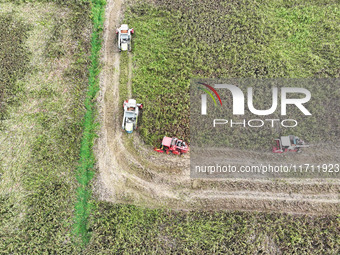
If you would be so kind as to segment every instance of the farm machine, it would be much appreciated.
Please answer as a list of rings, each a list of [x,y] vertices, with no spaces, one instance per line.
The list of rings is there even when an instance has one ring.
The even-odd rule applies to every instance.
[[[123,104],[124,112],[123,118],[122,127],[127,133],[132,133],[137,127],[137,122],[138,118],[139,110],[143,108],[143,105],[141,104],[137,104],[135,99],[128,99],[130,100],[125,100]]]
[[[162,145],[160,149],[154,148],[155,151],[162,153],[166,152],[168,155],[170,152],[176,155],[180,155],[184,153],[187,153],[189,149],[187,144],[183,141],[175,137],[172,138],[164,136],[163,140],[162,141]]]
[[[131,51],[131,47],[132,35],[134,33],[134,29],[129,29],[128,25],[126,24],[122,24],[120,28],[116,29],[116,33],[118,37],[118,47],[119,51],[127,51],[125,50]]]
[[[309,145],[306,145],[304,141],[298,137],[293,135],[288,135],[290,136],[281,136],[280,139],[275,139],[275,145],[272,150],[275,153],[294,152],[300,152],[300,149],[305,147],[309,147]]]

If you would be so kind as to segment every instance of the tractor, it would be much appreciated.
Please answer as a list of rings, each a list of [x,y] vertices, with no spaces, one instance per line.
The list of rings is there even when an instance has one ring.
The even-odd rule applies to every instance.
[[[123,118],[122,127],[127,133],[131,133],[134,131],[133,130],[137,129],[137,123],[139,111],[140,110],[144,107],[143,106],[142,104],[137,104],[135,99],[128,99],[130,100],[125,100],[123,104],[124,112]]]
[[[122,24],[120,28],[116,29],[116,33],[118,37],[118,47],[119,51],[131,51],[131,48],[132,34],[134,34],[134,30],[132,27],[130,30],[127,24]]]
[[[294,152],[301,152],[300,149],[302,148],[309,147],[309,145],[306,145],[304,141],[298,137],[293,135],[288,135],[290,136],[281,136],[281,138],[279,139],[275,139],[275,145],[272,150],[275,153]]]
[[[173,137],[172,138],[164,136],[162,141],[162,145],[160,149],[154,148],[155,151],[162,153],[166,152],[166,154],[169,154],[171,152],[176,155],[180,155],[184,153],[187,153],[189,149],[187,144],[182,140],[177,139],[179,138]]]

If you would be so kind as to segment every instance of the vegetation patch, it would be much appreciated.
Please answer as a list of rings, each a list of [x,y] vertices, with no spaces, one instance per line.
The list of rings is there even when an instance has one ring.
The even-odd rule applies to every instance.
[[[22,78],[28,70],[29,55],[29,51],[24,43],[28,36],[29,26],[22,21],[15,18],[13,14],[1,13],[0,16],[0,49],[1,47],[0,56],[0,121],[4,120],[6,105],[16,100],[15,95],[20,90],[20,86],[17,82],[17,80]],[[1,129],[1,121],[0,123],[0,131]]]
[[[90,238],[88,219],[92,208],[90,202],[91,194],[91,190],[89,183],[93,177],[95,171],[93,171],[95,160],[92,148],[93,147],[97,124],[95,121],[95,98],[99,88],[99,80],[98,76],[100,72],[100,60],[101,38],[103,27],[105,6],[106,2],[102,0],[93,0],[91,9],[92,15],[93,28],[91,36],[91,62],[89,70],[89,85],[85,101],[85,106],[86,110],[83,123],[83,135],[81,143],[79,164],[77,176],[77,179],[80,185],[77,190],[77,201],[75,209],[75,222],[74,231],[81,239],[81,244],[82,246],[87,244]]]
[[[304,78],[308,77],[321,78],[338,78],[340,69],[339,62],[340,56],[337,50],[340,44],[339,33],[339,11],[336,1],[279,1],[264,1],[260,3],[246,0],[238,1],[207,1],[161,0],[152,5],[140,1],[129,8],[125,16],[125,22],[135,29],[133,49],[135,67],[132,84],[134,97],[144,104],[144,118],[140,132],[146,143],[157,144],[164,135],[175,136],[189,140],[189,82],[191,78],[243,77],[260,78]],[[248,140],[253,134],[248,130],[240,136],[236,135],[230,136],[228,143],[230,147],[251,148],[256,145],[263,148],[263,143],[240,144],[237,139]],[[305,129],[313,127],[308,122],[308,127],[295,128],[294,132],[305,133]],[[316,142],[324,138],[310,136],[309,142]],[[317,91],[319,98],[322,98],[330,91]],[[334,133],[334,129],[326,129],[325,134]],[[338,100],[338,87],[333,95]],[[310,130],[309,134],[317,133]],[[319,124],[314,130],[319,130]]]
[[[318,217],[295,216],[283,214],[253,213],[243,212],[177,212],[165,210],[158,210],[146,209],[125,205],[112,205],[106,202],[100,202],[94,219],[92,239],[85,251],[89,254],[117,254],[121,253],[134,254],[205,254],[209,253],[220,254],[302,254],[337,254],[338,247],[337,237],[339,233],[336,216]]]
[[[128,71],[129,73],[128,66],[128,56],[127,52],[121,52],[120,61],[119,87],[119,102],[122,106],[124,101],[129,99],[128,96]],[[123,114],[123,112],[122,107],[120,112]]]
[[[84,104],[87,87],[91,24],[89,3],[82,1],[35,1],[24,3],[19,0],[0,3],[1,31],[10,31],[10,35],[6,35],[11,41],[1,40],[0,56],[10,62],[7,69],[1,69],[1,77],[6,78],[6,92],[3,96],[3,102],[11,101],[6,106],[6,113],[1,123],[2,129],[0,133],[0,161],[2,165],[2,174],[0,178],[0,254],[80,254],[80,248],[72,239],[72,228],[74,221],[74,206],[77,199],[76,195],[77,183],[75,171],[78,165],[81,136],[83,131]]]

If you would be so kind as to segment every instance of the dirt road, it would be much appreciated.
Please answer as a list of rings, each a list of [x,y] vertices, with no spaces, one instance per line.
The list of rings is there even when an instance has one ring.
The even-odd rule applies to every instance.
[[[128,136],[121,129],[122,116],[119,101],[119,72],[120,54],[117,50],[114,31],[120,25],[122,1],[107,0],[103,53],[103,68],[100,78],[101,91],[98,100],[101,127],[95,150],[97,161],[98,174],[94,185],[95,193],[100,199],[120,203],[128,203],[155,208],[161,207],[188,210],[194,209],[213,210],[248,210],[286,212],[291,213],[326,214],[339,213],[339,200],[340,182],[336,180],[305,180],[291,179],[287,180],[235,179],[224,180],[218,179],[206,179],[196,180],[190,179],[189,164],[189,155],[182,157],[159,154],[153,151],[151,147],[144,145],[136,133]],[[268,154],[264,157],[261,153],[230,150],[226,158],[231,162],[265,162],[277,159]],[[129,70],[128,95],[131,95],[132,65],[132,56],[130,52],[129,57]],[[285,158],[279,159],[284,162]]]

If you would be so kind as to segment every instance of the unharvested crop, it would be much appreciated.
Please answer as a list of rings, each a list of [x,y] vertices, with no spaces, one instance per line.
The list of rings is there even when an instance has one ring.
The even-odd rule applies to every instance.
[[[339,77],[339,52],[335,49],[339,48],[339,12],[336,1],[325,2],[315,1],[284,1],[261,1],[261,3],[250,1],[189,1],[179,0],[175,1],[161,0],[152,5],[141,2],[131,6],[124,19],[136,29],[133,48],[135,68],[133,82],[133,94],[145,104],[143,121],[140,132],[147,143],[155,144],[165,135],[174,135],[189,140],[189,97],[189,79],[202,77],[209,78],[228,77],[274,78]],[[255,143],[241,144],[240,140],[250,140],[253,133],[233,130],[233,135],[228,134],[229,138],[228,143],[230,147],[249,148],[255,149],[254,145],[264,148],[268,139]],[[325,128],[318,125],[314,130],[325,130],[318,137],[307,136],[308,142],[317,142],[323,139],[324,134],[334,134],[339,127]],[[303,133],[312,126],[308,122],[307,126],[294,129],[295,133]],[[339,99],[339,88],[335,87],[332,96],[332,102]],[[318,98],[324,98],[330,90],[316,91]],[[337,137],[333,136],[326,137],[330,140]],[[337,106],[332,111],[337,112]],[[318,108],[313,111],[320,112]]]
[[[0,64],[0,121],[3,121],[6,105],[15,100],[15,95],[20,89],[20,85],[16,81],[24,76],[28,69],[29,51],[23,42],[27,39],[29,28],[30,27],[21,20],[17,20],[12,14],[0,14]],[[2,123],[0,122],[0,129]]]
[[[77,184],[75,170],[78,164],[84,109],[83,105],[87,86],[90,47],[89,34],[91,27],[88,3],[77,1],[66,1],[61,5],[47,1],[34,1],[27,3],[1,1],[0,6],[1,47],[0,52],[1,59],[6,61],[1,63],[1,82],[5,81],[6,91],[3,102],[11,101],[6,108],[6,114],[1,121],[0,146],[0,160],[2,167],[0,178],[0,254],[79,254],[80,249],[73,240],[72,232]]]
[[[205,254],[209,253],[220,254],[307,254],[336,254],[339,248],[337,241],[338,229],[336,216],[312,217],[280,214],[238,212],[178,212],[163,210],[142,209],[134,206],[122,205],[112,205],[101,201],[98,205],[99,210],[94,214],[93,223],[93,237],[85,252],[89,254],[117,254],[121,253],[136,254]]]

